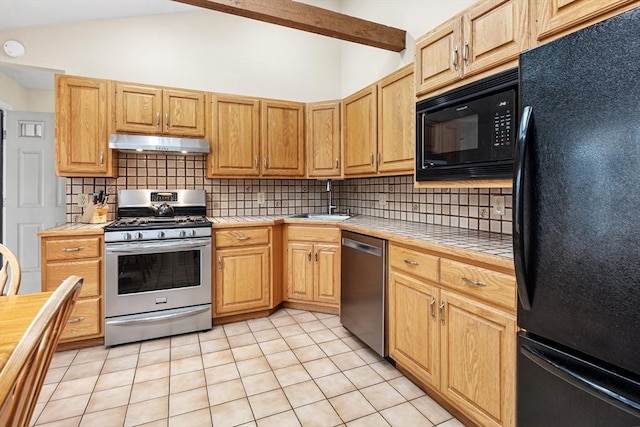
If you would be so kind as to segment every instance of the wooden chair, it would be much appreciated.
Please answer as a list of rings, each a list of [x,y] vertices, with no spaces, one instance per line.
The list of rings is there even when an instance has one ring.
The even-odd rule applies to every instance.
[[[10,356],[0,375],[0,426],[7,427],[28,427],[31,418],[47,372],[60,337],[74,306],[82,285],[83,279],[78,276],[70,276],[58,287],[38,313]]]
[[[9,273],[11,274],[11,279],[5,295],[16,295],[18,292],[21,280],[21,268],[18,260],[8,247],[0,244],[0,253],[3,257],[2,266],[0,269],[0,296],[5,294],[5,287],[7,284]]]

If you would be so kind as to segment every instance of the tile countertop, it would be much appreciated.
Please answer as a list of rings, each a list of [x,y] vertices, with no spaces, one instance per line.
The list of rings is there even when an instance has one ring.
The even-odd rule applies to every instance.
[[[339,226],[341,229],[369,235],[463,258],[470,258],[491,264],[513,274],[513,258],[512,239],[511,235],[413,222],[380,218],[361,215],[357,215],[349,219],[342,221],[293,218],[289,216],[266,216],[234,217],[222,218],[218,217],[210,218],[214,223],[213,228],[218,228],[266,225],[274,225],[279,223],[312,224],[330,224]]]
[[[276,216],[216,217],[208,217],[213,223],[213,229],[220,228],[285,224],[329,224],[339,226],[341,229],[369,235],[442,253],[457,257],[473,259],[499,267],[507,272],[513,273],[512,235],[444,226],[358,215],[343,221],[294,218],[288,215]],[[102,234],[105,224],[92,224],[71,223],[38,232],[39,236],[53,236]]]

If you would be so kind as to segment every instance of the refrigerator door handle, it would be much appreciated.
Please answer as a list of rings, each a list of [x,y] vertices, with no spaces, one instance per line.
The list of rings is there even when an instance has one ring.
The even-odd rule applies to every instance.
[[[602,373],[594,369],[590,369],[590,364],[584,362],[573,368],[570,360],[563,360],[545,352],[527,345],[522,345],[520,350],[523,355],[540,367],[561,379],[585,392],[622,410],[636,416],[640,413],[640,402],[632,400],[612,390],[611,383],[615,380],[609,380],[607,385],[602,383]]]
[[[527,283],[527,271],[524,250],[524,237],[523,233],[524,221],[524,165],[528,138],[531,127],[532,119],[532,106],[525,106],[522,114],[520,127],[518,133],[518,140],[515,149],[514,176],[513,186],[514,202],[514,208],[513,212],[514,218],[513,243],[514,251],[514,260],[518,295],[522,308],[527,311],[531,309],[531,297]]]

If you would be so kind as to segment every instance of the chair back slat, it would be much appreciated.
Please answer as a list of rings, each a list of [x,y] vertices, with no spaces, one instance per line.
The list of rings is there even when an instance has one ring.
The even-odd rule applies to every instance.
[[[43,306],[34,319],[10,356],[0,374],[0,426],[7,427],[27,427],[30,421],[48,369],[56,349],[59,340],[80,292],[83,280],[80,276],[71,276],[64,280]]]
[[[20,286],[21,278],[21,268],[18,260],[11,250],[0,243],[0,253],[3,258],[2,267],[0,270],[0,295],[13,295],[17,294]],[[7,287],[8,278],[10,273],[10,280]]]

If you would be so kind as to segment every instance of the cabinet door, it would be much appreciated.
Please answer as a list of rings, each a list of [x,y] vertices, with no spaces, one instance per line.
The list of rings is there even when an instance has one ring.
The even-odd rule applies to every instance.
[[[175,90],[164,89],[162,98],[164,118],[163,125],[163,134],[192,137],[205,137],[205,107],[206,105],[204,92]]]
[[[269,252],[269,247],[256,247],[254,248],[223,249],[216,251],[216,263],[215,292],[213,298],[215,302],[215,314],[218,315],[269,308],[270,297],[269,290],[270,285]]]
[[[534,3],[535,15],[531,21],[534,28],[532,29],[534,40],[541,41],[543,40],[548,41],[551,39],[583,27],[585,25],[591,24],[600,19],[604,18],[613,13],[617,13],[628,9],[638,0],[612,0],[604,1],[582,0],[565,0],[559,1],[537,0],[529,0]]]
[[[324,303],[338,305],[340,300],[340,246],[333,244],[314,244],[315,255],[314,290],[314,301]]]
[[[437,314],[438,289],[436,287],[391,270],[389,280],[389,355],[418,378],[426,383],[438,388],[440,380],[440,359],[439,340],[440,324]]]
[[[341,152],[340,129],[340,102],[330,102],[328,103],[316,103],[307,105],[307,141],[308,153],[307,157],[308,173],[309,177],[338,177],[341,175],[340,166]]]
[[[314,265],[313,244],[309,243],[292,242],[287,244],[287,296],[288,300],[312,301],[314,296],[313,286],[314,274]]]
[[[109,82],[105,80],[60,75],[56,75],[56,112],[55,116],[56,128],[56,174],[60,176],[116,176],[113,164],[112,152],[108,149],[109,127]]]
[[[423,94],[448,85],[462,78],[461,51],[461,46],[460,42],[462,30],[462,18],[454,18],[444,23],[428,33],[416,42],[415,66],[416,90],[417,95]]]
[[[515,388],[515,318],[496,310],[460,296],[454,293],[442,290],[441,299],[445,306],[445,321],[442,327],[442,392],[452,403],[460,408],[479,425],[490,426],[514,426]]]
[[[263,161],[262,168],[262,175],[288,177],[303,176],[305,168],[304,157],[304,104],[287,102],[269,101],[263,101],[262,105],[261,136],[261,144]]]
[[[375,174],[377,170],[376,164],[377,144],[377,114],[376,107],[377,101],[376,97],[377,89],[375,84],[344,99],[343,112],[344,168],[344,175],[352,175]]]
[[[259,166],[260,148],[260,100],[230,96],[216,95],[213,99],[212,108],[211,133],[211,152],[208,156],[208,161],[211,166],[210,171],[212,176],[258,176],[260,172]]]
[[[138,85],[119,83],[115,82],[115,127],[117,132],[130,132],[152,134],[160,134],[162,130],[162,90],[153,87]]]
[[[378,172],[398,174],[404,172],[410,174],[414,171],[415,145],[414,147],[415,97],[413,66],[409,66],[394,74],[382,80],[378,85],[378,162]]]
[[[462,61],[464,66],[464,75],[470,75],[485,71],[518,58],[519,54],[528,47],[528,24],[527,4],[525,0],[488,0],[479,3],[465,14],[463,21]]]

